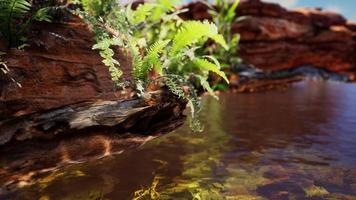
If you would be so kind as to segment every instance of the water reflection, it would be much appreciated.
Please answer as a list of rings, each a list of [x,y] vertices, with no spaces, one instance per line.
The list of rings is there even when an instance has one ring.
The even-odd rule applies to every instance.
[[[273,92],[253,94],[223,94],[219,103],[210,97],[205,99],[206,108],[202,113],[202,120],[205,125],[205,132],[201,134],[194,134],[185,126],[175,132],[149,143],[142,148],[119,156],[113,156],[94,162],[68,167],[59,171],[39,177],[36,185],[26,188],[10,197],[23,199],[101,199],[245,199],[356,199],[356,85],[316,82],[306,82],[295,86],[287,92]]]

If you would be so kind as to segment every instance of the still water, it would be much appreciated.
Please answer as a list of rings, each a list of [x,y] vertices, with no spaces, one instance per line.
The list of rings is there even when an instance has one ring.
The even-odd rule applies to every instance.
[[[138,149],[92,162],[70,166],[45,176],[33,186],[21,190],[17,195],[17,199],[111,199],[115,200],[136,199],[200,199],[204,200],[227,199],[247,200],[278,199],[344,199],[348,200],[356,199],[356,85],[338,83],[309,81],[297,84],[285,92],[276,91],[252,94],[221,94],[219,102],[211,98],[204,97],[205,108],[200,115],[206,130],[201,134],[191,133],[188,127],[184,126],[174,132],[146,144]]]

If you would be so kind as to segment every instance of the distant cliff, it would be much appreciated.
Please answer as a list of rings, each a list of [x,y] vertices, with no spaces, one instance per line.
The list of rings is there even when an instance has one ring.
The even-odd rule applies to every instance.
[[[260,0],[246,0],[241,2],[236,12],[238,16],[245,16],[245,19],[233,25],[233,31],[240,33],[242,37],[239,46],[239,53],[245,64],[251,64],[265,71],[274,71],[294,68],[307,65],[311,65],[315,67],[324,69],[331,72],[336,72],[349,75],[351,78],[355,78],[356,70],[356,24],[350,23],[342,16],[336,13],[328,12],[317,9],[306,9],[288,10],[277,4],[261,2]],[[189,12],[182,14],[185,19],[210,19],[207,6],[199,2],[188,4]]]

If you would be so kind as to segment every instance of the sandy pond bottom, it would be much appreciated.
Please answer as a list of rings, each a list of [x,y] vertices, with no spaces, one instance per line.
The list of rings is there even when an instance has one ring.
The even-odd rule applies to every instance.
[[[250,94],[222,94],[219,103],[211,98],[204,98],[205,108],[200,115],[206,131],[199,134],[191,133],[187,125],[165,136],[150,142],[138,149],[92,162],[69,166],[58,171],[49,173],[38,179],[34,185],[25,188],[5,198],[14,199],[39,199],[43,200],[54,199],[111,199],[115,200],[128,199],[228,199],[249,200],[272,199],[309,199],[352,200],[356,199],[356,84],[308,81],[294,85],[291,89],[285,92],[273,92]]]

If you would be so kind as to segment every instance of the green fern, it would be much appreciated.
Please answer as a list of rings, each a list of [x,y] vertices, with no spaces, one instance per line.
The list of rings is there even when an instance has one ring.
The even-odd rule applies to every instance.
[[[119,68],[120,64],[114,57],[115,53],[113,49],[114,46],[125,47],[124,41],[125,37],[115,36],[111,36],[105,28],[105,27],[110,26],[103,21],[103,20],[88,14],[88,13],[80,11],[75,11],[74,13],[80,16],[86,23],[90,24],[95,35],[96,44],[94,44],[92,48],[99,51],[99,53],[103,60],[102,61],[104,65],[108,67],[112,79],[117,85],[121,85],[120,77],[121,77],[123,73],[121,69]],[[114,13],[117,14],[119,13]]]
[[[14,25],[15,20],[21,20],[24,16],[25,14],[29,12],[31,8],[31,4],[25,0],[2,0],[0,3],[0,18],[1,32],[4,37],[5,37],[9,44],[10,47],[15,39],[13,33],[15,28]]]
[[[233,21],[236,15],[236,9],[240,1],[241,0],[235,0],[233,4],[232,4],[228,10],[226,15],[223,17],[225,17],[224,21],[231,22]]]
[[[224,48],[228,48],[223,36],[218,33],[218,29],[216,25],[208,21],[184,21],[178,15],[185,10],[175,10],[175,4],[176,0],[158,0],[154,3],[147,2],[138,6],[134,11],[129,4],[125,11],[125,16],[120,8],[112,8],[110,13],[102,16],[98,21],[97,16],[90,20],[95,33],[99,39],[95,48],[99,49],[104,63],[109,66],[109,70],[117,63],[111,59],[113,56],[113,51],[109,50],[113,44],[112,39],[116,37],[120,38],[122,42],[120,45],[127,49],[133,61],[133,69],[132,74],[136,82],[136,88],[139,94],[143,93],[144,88],[153,81],[161,80],[159,86],[166,86],[171,92],[187,102],[191,112],[191,127],[196,131],[200,131],[202,127],[198,119],[198,115],[201,105],[196,89],[201,87],[217,98],[209,84],[208,79],[210,72],[215,73],[220,76],[228,83],[228,80],[221,68],[219,61],[215,58],[211,56],[202,54],[203,51],[199,50],[209,38]],[[150,73],[153,69],[161,77],[150,77]],[[126,37],[120,37],[121,33]],[[114,29],[114,34],[111,29]]]
[[[143,62],[142,57],[140,53],[140,49],[139,49],[135,40],[131,40],[129,41],[128,42],[128,47],[130,51],[133,62],[133,70],[132,74],[135,79],[143,81],[143,77],[147,76],[146,75],[142,69]]]
[[[231,2],[223,0],[215,0],[215,7],[209,7],[209,12],[213,19],[214,23],[218,25],[218,31],[223,35],[226,40],[227,44],[227,48],[223,49],[217,47],[213,45],[209,46],[206,50],[209,54],[213,54],[216,58],[217,57],[224,67],[230,67],[241,63],[241,59],[237,56],[238,52],[239,34],[232,32],[232,24],[241,19],[236,17],[236,9],[240,1],[241,0],[235,0]]]
[[[83,6],[84,10],[89,14],[96,17],[103,16],[109,13],[112,7],[114,7],[116,2],[115,0],[80,0],[80,2]]]
[[[170,91],[181,99],[187,99],[186,93],[185,95],[183,88],[185,80],[180,76],[174,75],[168,75],[160,77],[163,79],[163,83],[168,87],[169,91]]]
[[[160,57],[160,53],[164,52],[167,45],[170,41],[171,40],[166,40],[162,41],[159,41],[150,46],[149,50],[147,51],[147,55],[144,57],[143,62],[143,68],[145,69],[146,73],[153,68],[161,75],[162,75],[162,65],[159,55]]]
[[[174,37],[173,42],[172,51],[172,55],[176,55],[185,48],[190,46],[196,43],[200,40],[204,38],[211,38],[224,47],[226,47],[226,44],[222,36],[219,36],[218,31],[216,25],[208,21],[201,22],[199,21],[187,21],[183,23],[182,27],[179,31]]]
[[[206,70],[204,71],[209,71],[215,73],[221,77],[228,83],[230,83],[229,82],[228,78],[227,78],[225,73],[219,69],[219,68],[216,64],[209,61],[205,59],[196,58],[196,59],[192,61],[197,67]]]
[[[213,97],[218,100],[219,99],[217,95],[214,92],[214,91],[207,80],[206,79],[205,77],[198,75],[195,76],[199,79],[199,81],[200,83],[204,90],[205,89],[209,94],[209,95]]]
[[[122,41],[120,39],[116,38],[105,38],[103,39],[98,41],[93,47],[93,49],[98,49],[100,55],[103,59],[103,63],[108,67],[113,81],[118,82],[123,73],[117,66],[121,65],[120,64],[117,60],[113,58],[114,54],[114,51],[109,47],[114,46],[120,46],[122,45]]]
[[[1,35],[5,38],[8,43],[9,48],[19,44],[20,40],[23,40],[24,38],[23,34],[27,31],[29,25],[34,21],[51,21],[50,16],[47,15],[47,8],[40,9],[34,14],[30,18],[25,19],[27,15],[31,9],[31,4],[26,0],[0,0],[0,23]]]
[[[156,0],[156,2],[157,6],[152,10],[150,17],[151,20],[155,22],[159,21],[162,19],[164,20],[165,17],[175,10],[174,5],[175,7],[175,3],[176,5],[178,1],[176,0]]]
[[[138,80],[147,80],[147,76],[149,72],[154,68],[159,75],[163,75],[162,70],[163,72],[162,66],[162,62],[160,56],[160,55],[165,49],[170,41],[171,40],[163,40],[165,41],[160,41],[155,43],[148,48],[146,55],[143,59],[137,56],[138,52],[138,48],[134,49],[133,56],[134,60],[134,74],[133,72],[134,77]]]
[[[127,15],[131,17],[128,18],[131,24],[136,25],[140,23],[145,21],[148,16],[150,15],[153,10],[153,9],[157,7],[157,4],[151,3],[146,3],[138,6],[136,10],[133,11],[131,8],[127,11],[129,11],[129,15]],[[131,7],[131,6],[132,5],[128,6]]]

